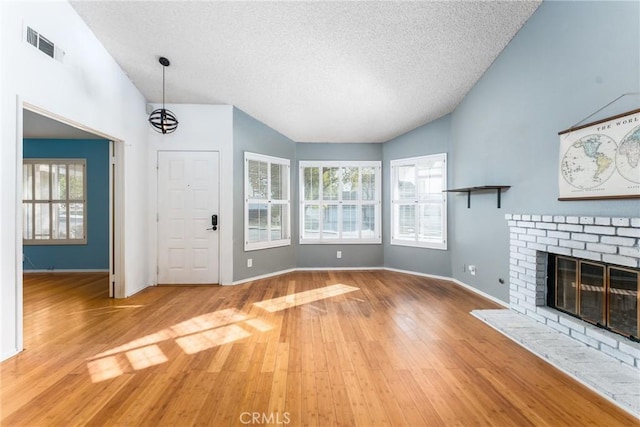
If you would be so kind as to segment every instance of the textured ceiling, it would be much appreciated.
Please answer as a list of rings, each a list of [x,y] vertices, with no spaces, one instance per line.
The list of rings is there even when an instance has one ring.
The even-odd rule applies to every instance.
[[[166,71],[166,103],[232,104],[296,142],[384,142],[451,112],[472,87],[539,5],[540,1],[470,2],[312,2],[116,1],[71,1],[72,5],[150,103],[162,101],[162,67],[156,58],[164,55],[172,61]]]

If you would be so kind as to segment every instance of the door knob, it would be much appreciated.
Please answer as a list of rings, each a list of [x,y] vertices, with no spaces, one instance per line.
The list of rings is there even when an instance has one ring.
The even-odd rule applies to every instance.
[[[215,214],[214,213],[211,217],[211,227],[209,228],[206,229],[215,231],[217,230],[218,220],[218,216]]]

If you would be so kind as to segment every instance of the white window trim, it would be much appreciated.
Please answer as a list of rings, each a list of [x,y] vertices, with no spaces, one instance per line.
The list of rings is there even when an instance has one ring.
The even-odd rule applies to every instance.
[[[416,157],[391,160],[390,165],[390,182],[391,186],[390,190],[391,206],[390,219],[391,245],[406,246],[435,249],[443,250],[447,250],[447,193],[442,191],[442,241],[434,241],[420,240],[418,235],[413,239],[405,239],[396,237],[395,232],[396,228],[395,223],[395,205],[402,204],[413,203],[417,205],[424,203],[417,200],[402,200],[398,199],[396,194],[397,188],[397,170],[398,166],[415,165],[435,159],[442,159],[445,165],[444,172],[442,179],[442,190],[446,190],[447,186],[447,178],[448,170],[446,153],[435,154]]]
[[[68,190],[66,199],[35,200],[35,176],[32,185],[32,199],[23,199],[23,205],[27,203],[35,205],[38,204],[45,204],[50,207],[51,212],[51,205],[55,203],[73,204],[80,203],[84,205],[83,220],[83,238],[49,239],[25,239],[23,236],[23,245],[28,246],[51,245],[87,245],[88,214],[87,189],[87,172],[86,159],[82,158],[23,158],[23,166],[27,164],[43,164],[54,165],[67,164],[82,165],[83,169],[83,198],[80,200],[70,200],[68,197]],[[52,189],[51,174],[49,174],[49,186],[50,196]],[[53,218],[51,214],[49,216],[49,230],[51,230]],[[67,216],[67,236],[69,231],[68,214]],[[32,225],[35,234],[35,221]],[[23,228],[22,233],[25,233]],[[67,212],[69,212],[68,205]]]
[[[380,161],[299,161],[299,244],[382,244],[381,227],[381,178],[382,170]],[[346,204],[359,206],[368,205],[375,205],[375,221],[374,238],[341,238],[342,231],[339,231],[339,238],[323,239],[322,235],[317,239],[304,238],[304,207],[307,205],[324,205],[322,204],[341,205]],[[322,200],[323,191],[322,180],[319,184],[319,198],[316,200],[304,200],[304,175],[303,170],[307,167],[357,167],[361,168],[366,167],[372,167],[376,169],[375,178],[375,196],[373,200],[361,200],[362,184],[362,174],[359,176],[358,199],[342,201],[342,182],[339,180],[338,196],[338,200]],[[338,224],[342,224],[342,210],[338,210]],[[323,226],[322,216],[320,216],[319,222],[321,231]],[[358,229],[361,233],[361,221],[359,221]]]
[[[244,152],[244,157],[244,246],[244,250],[249,251],[286,246],[291,245],[291,181],[290,160],[276,157],[248,152]],[[287,216],[286,234],[287,238],[276,240],[271,240],[271,231],[268,232],[268,240],[259,242],[249,242],[248,238],[249,224],[249,204],[265,204],[269,206],[276,204],[286,206]],[[268,179],[267,193],[270,194],[271,184],[271,176],[270,172],[272,163],[286,166],[287,170],[286,175],[287,179],[286,185],[287,189],[287,200],[261,199],[249,199],[249,179],[248,175],[249,171],[248,164],[249,160],[264,162],[268,163],[267,179]],[[271,209],[267,209],[267,223],[270,231],[271,225]]]

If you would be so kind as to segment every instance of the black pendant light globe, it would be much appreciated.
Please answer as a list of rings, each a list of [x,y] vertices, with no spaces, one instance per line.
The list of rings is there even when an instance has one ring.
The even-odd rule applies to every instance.
[[[149,116],[148,120],[152,127],[158,132],[165,134],[174,132],[177,129],[178,121],[174,113],[169,110],[165,109],[165,68],[170,65],[170,61],[164,57],[160,57],[159,62],[163,67],[163,71],[162,75],[163,81],[162,104],[162,108],[152,111]]]

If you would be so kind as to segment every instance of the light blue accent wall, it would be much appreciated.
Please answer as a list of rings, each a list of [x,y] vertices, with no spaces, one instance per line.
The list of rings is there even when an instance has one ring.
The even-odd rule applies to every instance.
[[[47,139],[24,139],[23,144],[23,158],[85,158],[87,163],[87,245],[23,245],[24,258],[23,265],[24,270],[109,270],[109,140],[69,140]]]
[[[349,244],[345,245],[321,244],[298,244],[299,229],[296,233],[296,264],[298,268],[329,268],[352,267],[381,267],[383,263],[383,249],[381,244]],[[296,147],[296,170],[299,177],[298,161],[315,161],[319,160],[332,161],[382,161],[382,144],[367,143],[334,144],[328,143],[298,143]],[[336,258],[337,251],[342,251],[342,259]],[[299,206],[296,205],[295,217],[299,217]],[[296,179],[296,193],[299,193],[299,183]],[[383,174],[385,173],[383,165]]]
[[[449,187],[460,187],[491,184],[512,185],[503,195],[501,210],[496,208],[496,199],[493,193],[472,195],[471,208],[467,210],[465,196],[450,197],[450,225],[449,230],[453,277],[505,301],[508,301],[509,271],[509,236],[505,213],[636,217],[640,215],[640,203],[636,200],[558,201],[559,132],[572,126],[624,93],[640,91],[640,2],[544,2],[455,110],[451,119],[451,155],[452,177]],[[640,96],[627,96],[589,119],[585,123],[640,107]],[[464,264],[477,265],[477,274],[473,276],[462,271]],[[505,278],[505,285],[498,282],[499,278]]]
[[[234,163],[234,215],[233,248],[229,249],[221,248],[221,250],[233,250],[233,276],[235,281],[295,268],[295,256],[293,242],[297,240],[297,216],[294,211],[297,204],[297,194],[295,184],[295,143],[281,134],[238,109],[234,107],[233,114]],[[244,151],[260,154],[289,159],[292,167],[291,190],[291,217],[292,245],[288,246],[250,251],[244,252]],[[250,269],[247,265],[247,259],[252,259],[253,265]],[[225,227],[221,222],[219,227]]]
[[[385,219],[383,224],[384,262],[385,267],[443,276],[451,277],[451,250],[442,250],[390,245],[391,229],[390,225],[391,197],[391,179],[390,164],[391,160],[434,154],[445,153],[450,157],[450,136],[451,116],[447,115],[426,125],[405,134],[383,145],[384,170],[383,179],[383,215]],[[449,161],[447,181],[451,180],[452,165]]]

